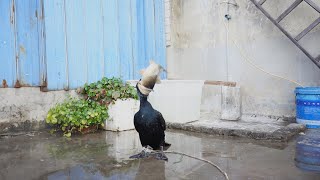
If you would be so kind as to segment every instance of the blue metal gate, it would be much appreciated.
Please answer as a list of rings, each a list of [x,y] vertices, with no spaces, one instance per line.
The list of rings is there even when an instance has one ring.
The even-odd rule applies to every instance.
[[[46,87],[50,90],[73,89],[82,85],[87,82],[97,81],[104,76],[110,77],[112,76],[121,77],[126,80],[139,78],[138,71],[148,65],[151,58],[165,67],[164,4],[163,0],[150,0],[146,1],[136,0],[0,0],[0,79],[5,81],[0,87],[40,86]]]

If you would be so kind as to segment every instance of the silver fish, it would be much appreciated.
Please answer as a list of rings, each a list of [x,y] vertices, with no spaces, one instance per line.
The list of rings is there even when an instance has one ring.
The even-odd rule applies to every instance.
[[[153,91],[154,86],[157,82],[157,84],[161,83],[160,77],[160,73],[162,72],[166,72],[166,70],[160,65],[156,63],[152,60],[150,60],[149,63],[150,63],[148,67],[145,69],[140,70],[140,73],[142,76],[141,80],[138,83],[138,87],[141,93],[145,95],[147,95],[152,91]]]

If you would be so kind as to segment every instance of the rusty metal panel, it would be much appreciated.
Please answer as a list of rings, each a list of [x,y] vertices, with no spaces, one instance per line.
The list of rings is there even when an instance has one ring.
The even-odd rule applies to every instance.
[[[165,26],[165,6],[164,8],[165,3],[164,0],[154,0],[155,12],[154,17],[155,15],[155,58],[153,59],[156,59],[158,63],[165,67],[166,63],[166,47]],[[162,78],[166,78],[166,73],[162,73],[161,76]]]
[[[111,77],[120,77],[125,80],[139,78],[139,70],[147,66],[151,58],[165,67],[164,7],[163,0],[152,0],[148,1],[132,0],[40,0],[0,0],[0,58],[1,62],[0,69],[0,87],[40,86],[42,90],[47,89],[52,90],[73,89],[83,85],[84,83],[96,81],[104,76]]]
[[[132,0],[130,9],[131,9],[130,15],[131,17],[131,30],[132,48],[132,66],[133,66],[132,70],[133,76],[132,74],[132,79],[136,79],[140,78],[139,70],[138,65],[141,58],[139,55],[140,50],[139,49],[140,45],[138,44],[144,40],[139,41],[139,23],[144,21],[140,21],[138,20],[139,16],[139,11],[138,7],[139,3],[138,1],[140,0]],[[140,69],[142,69],[141,67]]]
[[[119,28],[118,23],[119,25],[118,12],[118,1],[116,0],[110,0],[108,1],[103,1],[103,36],[104,60],[103,64],[104,68],[104,76],[110,77],[113,76],[119,77],[120,75],[120,70],[119,49]]]
[[[47,68],[48,90],[73,89],[83,85],[84,83],[96,81],[103,76],[110,77],[114,76],[126,79],[136,79],[140,77],[139,70],[149,65],[149,60],[153,59],[165,67],[165,43],[164,20],[164,4],[163,0],[152,0],[148,1],[132,0],[58,0],[54,1],[48,0],[44,0],[45,22],[45,36]]]
[[[74,89],[82,85],[87,82],[88,72],[87,66],[88,60],[86,56],[86,52],[87,48],[97,48],[95,47],[87,47],[86,35],[87,36],[85,29],[86,25],[85,19],[86,13],[84,5],[84,0],[65,0],[66,13],[66,31],[67,47],[68,69],[67,68],[69,80],[68,85],[69,83],[69,88]],[[90,59],[90,61],[95,61],[98,59]]]
[[[84,1],[85,13],[86,13],[84,19],[86,23],[85,29],[86,33],[86,58],[88,62],[87,64],[88,72],[88,82],[94,82],[100,80],[104,75],[104,64],[103,41],[103,25],[102,20],[103,8],[101,0],[93,0],[89,1]]]
[[[147,61],[150,59],[156,59],[155,56],[156,49],[155,48],[155,25],[155,13],[154,0],[150,0],[148,1],[144,1],[144,17],[143,22],[144,20],[144,24],[145,38],[144,36],[145,44],[145,49],[146,47],[145,54],[145,61],[149,62]],[[146,66],[146,65],[147,64],[143,65]]]
[[[119,25],[119,47],[120,67],[120,72],[123,79],[133,79],[133,73],[134,69],[133,56],[132,47],[133,49],[132,38],[132,22],[131,24],[132,19],[137,17],[131,15],[131,1],[123,0],[118,0],[118,15],[119,21],[118,19]]]
[[[14,29],[15,21],[14,10],[15,12],[14,1],[12,0],[1,0],[0,3],[0,63],[1,61],[0,68],[0,80],[1,82],[0,87],[13,87],[16,78],[15,65],[15,38],[14,34],[15,30]]]
[[[39,45],[39,25],[38,21],[39,5],[39,0],[15,0],[15,5],[16,35],[16,59],[17,63],[16,67],[17,75],[16,87],[23,86],[40,86],[40,68]]]
[[[68,89],[67,63],[66,35],[65,16],[65,4],[64,0],[54,0],[56,1],[48,0],[43,0],[45,28],[44,26],[45,36],[45,42],[46,52],[45,56],[46,60],[46,70],[47,84],[47,88],[51,90],[57,90]]]
[[[139,70],[145,68],[148,63],[148,59],[146,57],[146,49],[147,43],[146,45],[145,26],[145,19],[144,2],[139,0],[136,0],[136,8],[137,18],[135,19],[137,28],[136,42],[137,50],[138,51],[136,56],[134,57],[136,58],[135,65],[136,70],[135,73],[135,77],[133,78],[138,78],[140,77]]]
[[[40,69],[40,86],[43,88],[40,90],[44,91],[44,89],[42,89],[47,87],[47,70],[45,54],[45,31],[44,8],[44,0],[39,0],[38,6],[38,10],[37,17],[38,21],[39,43],[39,51]]]

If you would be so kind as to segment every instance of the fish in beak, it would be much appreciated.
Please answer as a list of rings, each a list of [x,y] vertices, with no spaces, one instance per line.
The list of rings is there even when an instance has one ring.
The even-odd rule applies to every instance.
[[[166,70],[160,65],[156,63],[152,60],[150,60],[149,65],[146,69],[144,69],[140,70],[140,75],[141,73],[142,77],[138,83],[137,85],[141,93],[145,95],[149,95],[150,92],[154,90],[153,89],[156,83],[158,84],[161,83],[160,77],[160,73],[162,72],[166,72]]]

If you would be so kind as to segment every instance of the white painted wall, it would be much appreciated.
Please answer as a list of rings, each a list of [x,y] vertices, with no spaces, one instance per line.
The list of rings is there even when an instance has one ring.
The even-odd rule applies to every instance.
[[[212,80],[235,81],[241,87],[242,105],[242,114],[249,114],[284,116],[295,116],[295,97],[294,90],[297,85],[286,80],[278,79],[255,68],[245,61],[239,50],[232,43],[231,37],[234,36],[240,48],[252,61],[256,65],[271,73],[299,82],[305,86],[320,86],[320,69],[315,65],[279,30],[248,0],[229,0],[238,3],[238,7],[229,6],[229,12],[231,19],[228,24],[229,30],[228,34],[221,20],[219,10],[223,17],[227,11],[227,5],[219,0],[170,0],[170,39],[170,43],[167,49],[167,66],[169,79]],[[290,32],[295,35],[309,25],[313,20],[320,16],[315,11],[304,3],[280,23]],[[302,44],[310,49],[313,55],[320,53],[320,27],[318,27],[301,40]],[[277,16],[293,2],[288,0],[280,1],[268,0],[264,6],[272,15]],[[219,103],[205,101],[207,96],[204,96],[202,102],[207,104],[201,107],[207,110],[211,107],[210,111],[217,111]],[[215,99],[217,92],[205,92],[209,99]],[[320,5],[320,0],[314,1]],[[211,89],[206,86],[206,90]]]

